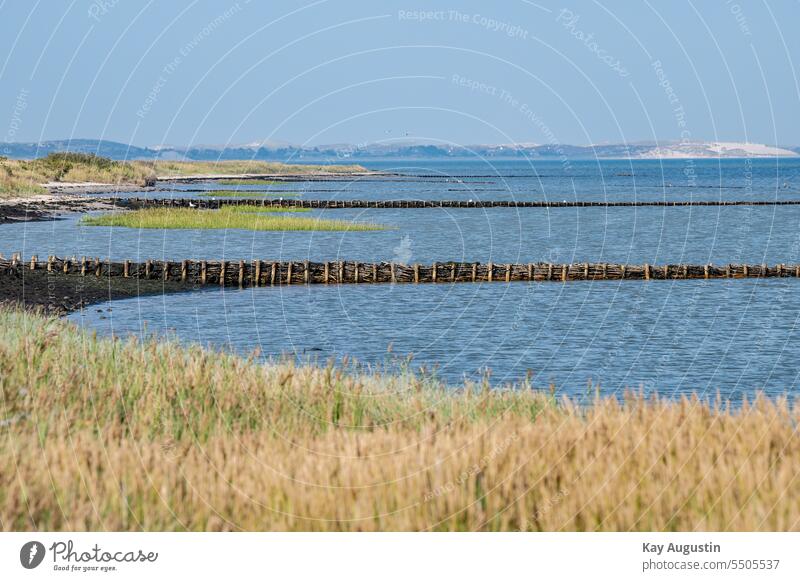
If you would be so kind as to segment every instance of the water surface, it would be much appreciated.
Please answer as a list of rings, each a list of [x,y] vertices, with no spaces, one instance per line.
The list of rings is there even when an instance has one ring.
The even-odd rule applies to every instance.
[[[499,384],[532,376],[535,385],[574,395],[584,394],[588,382],[600,383],[605,393],[632,387],[672,395],[694,391],[737,398],[760,389],[773,394],[795,391],[800,362],[796,326],[800,305],[798,280],[620,282],[329,286],[209,290],[189,294],[147,297],[94,307],[70,318],[105,334],[169,333],[186,342],[209,344],[247,353],[258,347],[265,355],[340,360],[347,355],[367,364],[396,365],[408,360],[451,383],[483,377],[491,369],[491,381]],[[391,228],[380,232],[321,232],[167,231],[81,227],[78,217],[49,222],[0,227],[0,249],[7,253],[103,256],[118,259],[337,260],[423,262],[450,260],[492,262],[762,263],[800,263],[800,206],[758,207],[346,210],[314,211],[315,216],[383,223]],[[541,162],[415,161],[373,163],[371,167],[425,175],[420,179],[306,182],[249,188],[279,192],[299,192],[303,198],[369,199],[728,200],[800,199],[800,162],[788,160]],[[191,184],[150,195],[197,197],[196,189],[216,186]]]

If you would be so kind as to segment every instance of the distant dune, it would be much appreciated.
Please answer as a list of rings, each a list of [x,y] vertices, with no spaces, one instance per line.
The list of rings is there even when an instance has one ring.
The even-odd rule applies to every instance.
[[[791,150],[760,144],[733,142],[713,142],[709,143],[684,143],[655,148],[641,153],[636,157],[650,159],[687,158],[704,158],[733,157],[737,158],[746,157],[798,157],[798,153]]]

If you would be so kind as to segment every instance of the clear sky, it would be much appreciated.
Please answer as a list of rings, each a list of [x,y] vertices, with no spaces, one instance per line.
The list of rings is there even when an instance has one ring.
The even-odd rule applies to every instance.
[[[0,132],[6,142],[74,138],[104,138],[141,145],[167,144],[184,145],[240,143],[273,140],[303,144],[362,143],[402,137],[464,144],[526,142],[579,144],[691,139],[800,145],[800,1],[566,1],[557,3],[521,0],[485,1],[266,1],[0,0]]]

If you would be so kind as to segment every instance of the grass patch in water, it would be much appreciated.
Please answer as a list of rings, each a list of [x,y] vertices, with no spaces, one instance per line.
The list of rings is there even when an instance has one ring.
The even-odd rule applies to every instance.
[[[289,192],[277,191],[270,191],[266,192],[262,191],[234,190],[212,190],[197,194],[201,197],[217,197],[224,198],[228,197],[239,198],[256,198],[279,197],[298,197],[302,195],[298,192],[290,191]]]
[[[253,186],[257,185],[261,186],[270,185],[280,185],[286,182],[274,180],[260,179],[223,179],[216,182],[221,185],[236,186]]]
[[[186,208],[153,208],[85,217],[81,224],[92,226],[105,226],[153,229],[235,229],[265,231],[370,231],[387,229],[382,225],[336,220],[329,220],[311,217],[298,217],[284,215],[290,213],[308,212],[305,208],[275,208],[256,206],[229,206],[216,210],[205,210]]]

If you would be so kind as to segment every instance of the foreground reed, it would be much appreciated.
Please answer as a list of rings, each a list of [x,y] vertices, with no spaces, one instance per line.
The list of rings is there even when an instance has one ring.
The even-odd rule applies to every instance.
[[[19,311],[0,311],[0,527],[4,530],[567,530],[795,530],[800,528],[800,440],[795,432],[798,410],[783,400],[760,399],[732,410],[689,399],[670,401],[631,396],[623,401],[600,399],[583,407],[522,386],[510,390],[470,384],[454,390],[412,374],[388,376],[288,364],[260,365],[248,359],[167,343],[102,340],[62,322]]]

